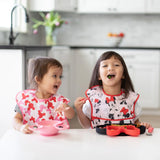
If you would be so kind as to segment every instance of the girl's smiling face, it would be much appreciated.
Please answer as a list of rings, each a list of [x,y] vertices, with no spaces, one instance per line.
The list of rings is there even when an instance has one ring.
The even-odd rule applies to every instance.
[[[56,94],[62,82],[61,80],[62,76],[62,69],[61,67],[57,67],[53,66],[49,68],[47,73],[43,76],[42,80],[38,81],[39,80],[36,80],[38,84],[38,92],[41,98],[49,98],[51,95]]]
[[[121,80],[124,78],[123,73],[124,71],[121,61],[119,60],[114,56],[113,56],[109,59],[107,59],[100,62],[99,73],[99,80],[102,80],[102,84],[104,89],[109,87],[117,87],[121,89]]]

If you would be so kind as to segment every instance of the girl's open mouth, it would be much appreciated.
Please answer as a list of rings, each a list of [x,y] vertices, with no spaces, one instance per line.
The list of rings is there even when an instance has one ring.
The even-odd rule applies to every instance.
[[[108,77],[106,78],[111,79],[115,77],[115,75],[111,74],[110,74],[106,76]]]
[[[54,88],[57,89],[58,89],[58,85],[54,85]]]

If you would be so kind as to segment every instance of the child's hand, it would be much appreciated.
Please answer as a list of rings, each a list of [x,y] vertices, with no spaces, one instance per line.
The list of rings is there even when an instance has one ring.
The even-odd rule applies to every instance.
[[[78,97],[75,101],[74,103],[75,107],[77,110],[82,109],[83,104],[86,102],[87,98],[83,97]]]
[[[74,109],[67,104],[65,103],[60,104],[59,107],[54,111],[59,113],[58,114],[62,117],[64,117],[64,114],[67,119],[72,119],[73,118],[75,114]]]
[[[64,112],[70,109],[70,108],[67,104],[63,103],[59,105],[59,107],[54,111],[59,112]]]
[[[142,125],[146,127],[147,130],[149,127],[153,127],[148,123],[144,122],[141,122],[140,125]]]
[[[29,125],[27,124],[23,125],[22,125],[20,129],[21,132],[27,134],[31,134],[33,131],[29,129]]]

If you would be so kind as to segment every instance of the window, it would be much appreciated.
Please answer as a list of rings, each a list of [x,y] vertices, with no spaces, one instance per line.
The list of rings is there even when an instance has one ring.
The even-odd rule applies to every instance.
[[[5,0],[1,0],[0,3],[0,19],[1,21],[0,26],[0,30],[3,31],[8,31],[10,30],[11,22],[11,12],[13,7],[17,4],[21,4],[25,7],[26,7],[27,1],[28,0],[8,0],[11,2],[7,3],[9,2]],[[14,10],[13,15],[13,25],[14,31],[21,32],[26,32],[27,30],[27,25],[25,21],[25,14],[23,12],[25,11],[20,7],[18,7]]]

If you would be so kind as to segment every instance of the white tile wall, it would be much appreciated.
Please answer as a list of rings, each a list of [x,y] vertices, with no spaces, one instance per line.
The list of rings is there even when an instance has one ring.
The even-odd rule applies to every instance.
[[[118,33],[123,31],[126,35],[120,46],[129,46],[152,47],[160,47],[160,14],[145,15],[143,14],[122,14],[118,15],[110,14],[87,14],[65,13],[60,13],[63,19],[67,20],[70,23],[62,26],[59,30],[57,40],[57,44],[64,45],[69,45],[102,46],[108,46],[108,42],[107,35],[108,32],[114,32]],[[41,27],[37,35],[33,35],[32,22],[30,22],[28,26],[28,34],[20,34],[17,38],[14,44],[31,45],[45,45],[45,38],[44,27]],[[0,31],[0,44],[4,44],[4,43],[8,44],[9,40],[8,39],[9,33]],[[30,20],[34,17],[38,18],[38,13],[32,12],[30,14]]]
[[[68,26],[62,27],[60,33],[59,32],[58,42],[61,44],[83,45],[96,46],[106,46],[108,45],[108,41],[107,34],[109,32],[124,32],[126,36],[125,37],[121,44],[121,46],[134,46],[159,47],[160,45],[160,15],[146,15],[142,14],[136,15],[131,14],[129,15],[119,15],[97,14],[64,14],[63,17],[69,22]]]

